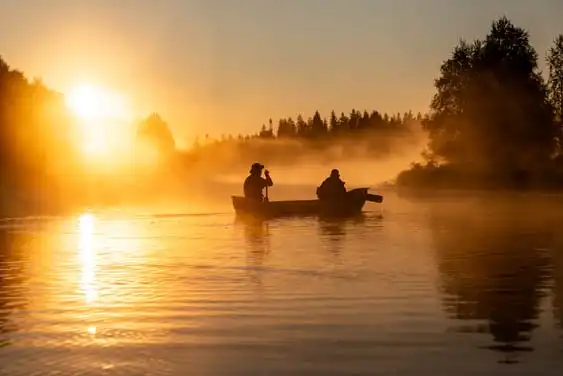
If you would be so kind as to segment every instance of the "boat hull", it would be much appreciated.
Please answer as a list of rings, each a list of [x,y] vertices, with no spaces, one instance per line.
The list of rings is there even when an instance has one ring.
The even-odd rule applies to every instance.
[[[239,215],[247,215],[263,217],[302,216],[313,216],[342,217],[358,215],[361,213],[366,201],[367,195],[367,188],[359,188],[347,192],[345,198],[336,202],[327,202],[319,200],[301,200],[281,201],[259,202],[238,196],[232,196],[233,205],[235,212]]]

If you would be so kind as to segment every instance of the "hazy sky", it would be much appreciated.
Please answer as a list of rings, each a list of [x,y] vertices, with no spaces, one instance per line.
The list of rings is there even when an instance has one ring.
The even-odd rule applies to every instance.
[[[130,96],[140,115],[152,110],[160,112],[170,124],[179,141],[196,133],[236,133],[256,130],[271,117],[275,120],[302,112],[307,116],[317,109],[327,114],[330,109],[347,111],[352,108],[396,112],[426,110],[433,91],[433,79],[437,76],[440,65],[461,37],[472,39],[486,34],[493,20],[505,14],[518,25],[528,29],[541,57],[557,34],[563,32],[563,1],[554,0],[202,0],[0,0],[0,54],[13,66],[32,76],[41,76],[48,85],[62,91],[83,80],[117,89]]]

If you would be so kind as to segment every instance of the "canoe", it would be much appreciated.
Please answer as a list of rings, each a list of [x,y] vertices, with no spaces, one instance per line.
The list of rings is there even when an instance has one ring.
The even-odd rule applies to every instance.
[[[310,200],[300,200],[260,202],[243,197],[237,196],[231,196],[234,209],[237,214],[264,217],[297,216],[315,216],[315,215],[340,217],[357,215],[361,213],[366,201],[376,202],[380,203],[383,199],[382,196],[367,193],[368,188],[359,188],[348,191],[343,200],[329,202],[316,199]]]

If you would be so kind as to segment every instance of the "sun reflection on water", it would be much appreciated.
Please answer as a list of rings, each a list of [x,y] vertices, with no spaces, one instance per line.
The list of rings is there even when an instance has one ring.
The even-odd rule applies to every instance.
[[[95,217],[90,214],[84,214],[79,219],[79,256],[82,267],[81,276],[81,288],[85,296],[85,300],[88,305],[92,305],[96,302],[98,295],[98,289],[96,285],[96,252],[94,239]]]
[[[144,324],[137,322],[136,317],[143,314],[142,303],[146,301],[148,295],[154,293],[153,281],[147,267],[146,240],[143,240],[143,224],[138,221],[124,218],[109,218],[103,214],[84,213],[77,218],[76,236],[74,245],[78,276],[75,279],[75,293],[79,293],[80,309],[80,319],[83,330],[91,337],[97,340],[107,340],[107,333],[113,333],[112,341],[124,341],[124,338],[115,336],[115,332],[131,331],[137,333]]]

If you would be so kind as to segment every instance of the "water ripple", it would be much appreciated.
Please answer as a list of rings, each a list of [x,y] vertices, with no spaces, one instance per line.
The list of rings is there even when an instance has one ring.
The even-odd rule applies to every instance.
[[[366,214],[363,218],[339,221],[294,218],[252,223],[237,222],[230,213],[180,213],[164,214],[88,213],[80,217],[8,219],[0,222],[0,375],[177,375],[192,374],[267,375],[438,374],[503,374],[516,370],[532,374],[556,374],[561,365],[560,347],[563,322],[563,238],[557,230],[558,216],[539,218],[485,205],[480,207],[488,216],[476,219],[479,210],[459,212],[438,204],[408,204],[395,202],[395,210]]]

